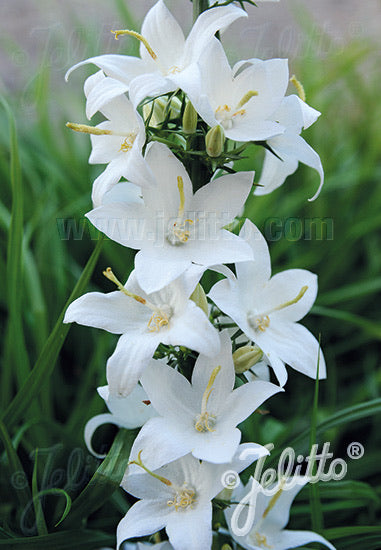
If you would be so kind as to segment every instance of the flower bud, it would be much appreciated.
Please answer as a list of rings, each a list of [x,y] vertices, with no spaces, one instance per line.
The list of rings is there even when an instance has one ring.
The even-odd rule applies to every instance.
[[[193,134],[196,132],[198,119],[197,113],[195,109],[189,100],[186,104],[183,116],[183,122],[182,120],[183,129],[184,133],[189,134]]]
[[[209,130],[205,138],[206,150],[208,155],[213,158],[220,156],[224,149],[225,135],[223,128],[219,124]]]
[[[153,110],[152,115],[149,124],[152,127],[157,127],[162,124],[166,117],[166,111],[168,102],[167,99],[162,97],[154,100],[153,102],[146,103],[143,107],[143,114],[144,120],[148,119],[151,113],[152,108]],[[170,119],[176,118],[180,115],[181,109],[181,102],[176,96],[171,100],[169,109],[170,115]]]
[[[224,544],[221,548],[221,550],[232,550],[232,547],[228,544]]]
[[[233,354],[233,358],[235,370],[236,374],[241,374],[247,371],[261,360],[263,356],[263,351],[256,345],[253,346],[247,345],[236,350]]]
[[[198,283],[190,298],[208,317],[209,312],[208,311],[208,304],[205,292],[201,285]]]

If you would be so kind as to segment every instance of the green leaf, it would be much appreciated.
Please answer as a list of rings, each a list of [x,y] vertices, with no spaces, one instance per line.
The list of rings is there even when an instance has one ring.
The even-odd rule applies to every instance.
[[[15,476],[22,479],[22,483],[18,485],[20,488],[13,489],[16,493],[22,509],[26,507],[30,501],[31,495],[26,475],[18,456],[13,446],[10,438],[5,426],[0,419],[0,438],[4,445],[8,460],[9,466],[9,474],[11,479]]]
[[[71,512],[67,518],[66,523],[70,523],[79,522],[86,518],[105,503],[119,487],[122,479],[127,467],[131,448],[136,435],[136,431],[121,429],[118,433],[107,455],[85,488],[73,503]]]
[[[6,425],[17,422],[31,402],[38,394],[43,384],[52,373],[58,356],[71,325],[63,323],[64,314],[69,304],[84,292],[88,284],[100,254],[103,242],[103,237],[100,238],[83,271],[74,289],[64,307],[33,369],[26,380],[23,386],[3,414],[2,419]]]
[[[36,449],[34,455],[35,455],[35,459],[32,478],[32,486],[33,502],[33,506],[35,511],[36,525],[37,531],[39,535],[47,535],[48,531],[45,520],[39,493],[38,488],[37,476],[38,468],[38,449]]]
[[[110,546],[115,545],[115,537],[101,532],[89,530],[74,530],[70,531],[64,531],[47,535],[41,536],[22,538],[11,538],[4,540],[0,540],[0,548],[7,550],[88,550],[94,550],[94,548],[99,548],[103,546]]]
[[[319,491],[319,486],[317,483],[309,484],[310,501],[312,524],[313,531],[321,532],[324,526],[323,515]],[[318,411],[319,383],[320,352],[320,337],[319,339],[319,344],[317,366],[312,413],[311,417],[310,440],[310,450],[317,443],[316,438],[317,417]],[[314,463],[312,470],[312,475],[315,475],[316,471],[316,463]]]

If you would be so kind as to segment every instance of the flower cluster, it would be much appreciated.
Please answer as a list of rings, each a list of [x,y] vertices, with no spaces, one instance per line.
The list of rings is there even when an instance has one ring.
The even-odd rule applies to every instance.
[[[69,72],[89,62],[100,69],[85,81],[86,113],[89,119],[98,112],[106,119],[96,126],[68,122],[71,129],[91,135],[92,150],[89,162],[107,165],[94,182],[92,192],[93,209],[86,214],[92,224],[114,241],[137,251],[134,269],[124,284],[109,267],[103,273],[116,288],[110,293],[91,292],[77,299],[67,309],[64,323],[75,322],[120,335],[115,351],[107,361],[107,385],[98,389],[110,412],[93,417],[86,425],[85,442],[92,453],[92,435],[101,423],[112,423],[125,429],[142,428],[134,441],[122,488],[138,499],[117,527],[118,549],[124,541],[153,534],[165,528],[169,539],[154,546],[177,550],[210,550],[212,543],[212,501],[224,488],[221,477],[228,470],[240,472],[269,451],[256,442],[241,444],[242,435],[238,426],[275,394],[282,391],[287,379],[286,364],[311,378],[326,377],[324,358],[317,340],[299,321],[308,313],[317,295],[317,276],[303,269],[293,269],[271,276],[270,254],[264,238],[253,223],[246,219],[238,235],[231,230],[250,193],[265,194],[280,186],[302,161],[317,171],[323,184],[323,172],[319,157],[300,135],[320,114],[306,104],[303,89],[295,77],[290,78],[286,59],[246,59],[231,67],[217,34],[247,12],[231,3],[214,3],[196,19],[188,38],[161,0],[146,15],[140,33],[130,30],[114,30],[115,38],[128,37],[140,40],[140,57],[111,54],[91,58],[75,65]],[[288,512],[294,493],[263,504],[261,525],[250,539],[233,536],[245,548],[291,548],[314,539],[333,547],[317,534],[296,537],[292,531],[282,532]],[[251,143],[266,149],[261,179],[254,185],[254,172],[236,172],[234,163]],[[209,291],[210,306],[200,281],[207,268],[224,276]],[[269,382],[269,366],[273,370],[278,383]],[[298,94],[286,95],[291,80]],[[149,548],[148,542],[137,543],[130,547]],[[234,322],[242,336],[230,332]],[[234,510],[226,511],[227,523]]]

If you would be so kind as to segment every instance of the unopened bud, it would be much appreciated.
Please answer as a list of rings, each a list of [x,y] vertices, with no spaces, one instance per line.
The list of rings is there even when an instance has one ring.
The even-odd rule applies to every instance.
[[[146,103],[143,107],[143,116],[146,121],[150,116],[152,110],[152,115],[149,121],[149,125],[152,127],[157,127],[161,125],[164,121],[168,113],[168,107],[167,109],[168,101],[164,98],[157,98],[153,102]],[[176,118],[180,115],[181,107],[181,102],[176,96],[170,101],[169,112],[169,118],[172,119]]]
[[[192,103],[188,101],[185,107],[182,124],[184,133],[189,134],[193,134],[196,132],[198,119],[197,113]]]
[[[221,550],[232,550],[232,547],[228,544],[224,544],[221,548]]]
[[[225,135],[223,128],[219,124],[209,130],[205,138],[206,150],[208,155],[213,158],[220,156],[224,149]]]
[[[233,354],[234,367],[237,374],[241,374],[245,372],[258,363],[263,357],[263,353],[259,346],[255,345],[254,346],[246,345],[236,350]]]
[[[201,285],[198,283],[190,298],[208,317],[208,304],[205,292]]]

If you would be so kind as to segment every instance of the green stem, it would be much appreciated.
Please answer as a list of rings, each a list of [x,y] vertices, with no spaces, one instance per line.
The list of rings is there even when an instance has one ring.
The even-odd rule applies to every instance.
[[[207,0],[193,0],[193,16],[194,22],[200,14],[208,9],[209,5]]]

